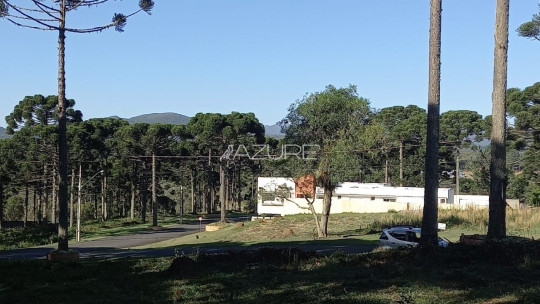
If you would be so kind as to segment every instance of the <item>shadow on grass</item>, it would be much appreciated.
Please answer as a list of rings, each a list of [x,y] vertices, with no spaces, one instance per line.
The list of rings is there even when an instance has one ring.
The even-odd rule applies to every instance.
[[[43,261],[0,260],[0,303],[488,303],[540,303],[540,242],[532,242],[527,244],[489,244],[477,247],[452,245],[445,249],[425,251],[416,248],[374,252],[359,254],[349,254],[339,251],[327,256],[303,251],[276,248],[215,254],[198,252],[182,255],[173,269],[168,271],[175,263],[173,258],[117,259],[91,259],[68,263],[54,263]]]
[[[340,252],[324,256],[310,256],[295,263],[262,263],[269,253],[261,249],[259,264],[242,252],[232,252],[216,255],[197,254],[191,256],[193,266],[184,259],[180,266],[172,267],[171,276],[182,282],[177,291],[179,301],[215,303],[230,301],[237,303],[251,303],[255,302],[278,303],[285,301],[289,303],[439,303],[482,303],[486,302],[507,303],[540,303],[540,272],[539,247],[538,243],[517,248],[512,245],[472,247],[458,246],[426,252],[416,248],[360,254],[347,254]],[[195,287],[212,290],[204,293],[195,292]],[[279,255],[273,248],[270,254]],[[490,257],[483,256],[490,251]]]
[[[223,249],[223,251],[234,249],[236,250],[249,249],[254,249],[267,247],[280,248],[300,248],[304,250],[325,251],[334,251],[339,250],[351,253],[370,252],[378,246],[378,241],[354,239],[347,239],[341,238],[339,239],[300,240],[285,240],[264,242],[260,242],[252,244],[248,244],[241,242],[222,241],[186,244],[164,247],[162,249],[175,249],[179,250],[190,249],[198,249],[202,250],[207,249]]]

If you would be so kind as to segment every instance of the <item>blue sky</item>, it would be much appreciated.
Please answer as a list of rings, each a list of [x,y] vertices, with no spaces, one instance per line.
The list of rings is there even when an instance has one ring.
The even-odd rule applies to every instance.
[[[94,34],[69,34],[66,41],[67,97],[75,100],[85,119],[117,115],[126,118],[148,113],[171,112],[192,116],[199,112],[254,112],[263,124],[273,124],[285,116],[289,105],[306,94],[323,90],[326,85],[332,84],[338,87],[356,85],[360,96],[368,98],[374,108],[413,104],[426,108],[427,100],[429,0],[232,0],[157,1],[152,15],[140,14],[130,18],[123,34],[110,30]],[[445,0],[443,5],[441,111],[466,109],[489,115],[491,111],[495,1]],[[38,94],[49,95],[57,93],[57,34],[15,27],[4,20],[0,20],[1,64],[0,126],[6,127],[4,118],[24,96]],[[512,0],[510,6],[510,24],[508,86],[524,88],[540,81],[540,42],[518,37],[514,29],[538,12],[538,0]],[[78,11],[67,20],[70,25],[97,25],[109,22],[114,12],[130,12],[138,1],[112,1],[101,7]]]

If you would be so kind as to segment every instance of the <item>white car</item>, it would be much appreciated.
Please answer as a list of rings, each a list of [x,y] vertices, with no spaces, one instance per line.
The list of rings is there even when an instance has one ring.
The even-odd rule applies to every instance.
[[[410,247],[414,247],[418,246],[420,240],[421,232],[421,228],[408,226],[393,226],[395,227],[388,228],[384,228],[379,238],[379,243],[380,247],[385,248]],[[438,242],[440,247],[447,247],[449,242],[439,237]]]

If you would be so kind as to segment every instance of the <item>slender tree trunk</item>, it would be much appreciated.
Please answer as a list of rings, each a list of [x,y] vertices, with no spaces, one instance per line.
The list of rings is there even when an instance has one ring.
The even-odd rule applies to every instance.
[[[242,207],[241,205],[242,201],[242,197],[241,192],[242,194],[241,188],[242,190],[241,175],[241,166],[240,164],[238,168],[237,179],[237,210],[241,212],[242,211]]]
[[[157,195],[157,191],[156,186],[157,188],[156,173],[156,162],[155,153],[153,153],[152,156],[152,194],[153,214],[153,222],[152,226],[157,226],[158,222],[158,216],[157,218],[158,212]]]
[[[508,34],[509,12],[509,0],[497,0],[496,9],[495,32],[494,63],[493,89],[492,98],[492,121],[491,144],[490,179],[489,212],[488,238],[499,239],[506,237],[506,185],[507,181],[506,170],[506,104],[507,70]]]
[[[143,223],[146,223],[147,204],[147,192],[145,191],[143,191],[141,198],[141,218]]]
[[[28,226],[27,225],[28,219],[28,212],[29,194],[29,187],[27,182],[25,185],[25,191],[24,208],[24,227]]]
[[[3,227],[3,215],[4,199],[3,194],[4,186],[2,181],[0,178],[0,229],[4,228]]]
[[[458,146],[456,153],[456,167],[455,171],[456,185],[456,190],[455,194],[458,195],[460,194],[460,179],[459,181],[460,173],[460,150]]]
[[[127,193],[124,192],[123,194],[122,205],[122,212],[121,217],[123,218],[127,218],[127,204],[126,204],[128,197]]]
[[[404,186],[403,185],[403,141],[400,141],[399,154],[399,171],[400,187]]]
[[[196,214],[195,201],[195,197],[194,192],[195,194],[194,187],[195,189],[194,173],[192,169],[190,175],[190,179],[191,203],[191,212],[192,214]]]
[[[226,181],[225,175],[225,171],[222,164],[220,164],[220,194],[219,192],[220,202],[221,222],[225,222],[226,220],[226,190],[225,179]]]
[[[62,0],[59,23],[58,56],[59,65],[58,78],[58,138],[59,156],[58,160],[59,182],[59,214],[58,237],[58,250],[68,251],[68,193],[67,189],[68,181],[68,154],[66,109],[67,107],[65,85],[65,29],[66,13],[65,0]]]
[[[184,186],[180,185],[179,198],[176,207],[176,212],[179,217],[179,223],[182,223],[183,221],[183,202],[184,204],[183,197],[183,187]]]
[[[212,182],[211,192],[210,213],[213,213],[216,209],[215,203],[216,199],[216,195],[215,186]]]
[[[328,225],[331,207],[332,199],[332,193],[333,191],[331,187],[325,186],[324,189],[324,193],[322,210],[321,219],[321,227],[322,233],[321,237],[327,237],[328,235]]]
[[[441,34],[441,22],[442,0],[430,0],[430,27],[429,50],[429,77],[428,100],[427,139],[425,166],[425,183],[424,206],[423,212],[421,242],[423,246],[437,246],[438,242],[437,228],[438,210],[438,188],[439,184],[438,179],[439,163],[439,130],[440,96],[440,76]]]
[[[43,178],[44,188],[44,196],[42,212],[41,214],[43,222],[47,223],[47,211],[49,203],[49,186],[48,175],[49,173],[47,164],[45,164],[44,167],[44,174]]]
[[[36,208],[37,196],[37,192],[34,184],[33,191],[33,215],[32,219],[34,223],[35,226],[36,222],[36,214],[37,210]],[[0,204],[0,209],[1,207],[1,202]]]
[[[42,223],[42,219],[43,201],[43,196],[42,189],[39,189],[38,192],[38,211],[37,216],[38,220],[38,224],[40,224]]]
[[[207,193],[205,202],[206,206],[207,214],[211,214],[212,212],[211,202],[212,198],[211,199],[212,194],[211,169],[211,158],[212,152],[211,154],[211,149],[209,149],[208,159],[207,180]]]
[[[313,216],[316,226],[317,234],[319,238],[324,237],[324,233],[322,229],[321,228],[321,224],[317,216],[317,214],[314,208],[313,204],[315,200],[315,196],[311,202],[308,201],[308,208]]]
[[[82,164],[80,161],[79,166],[78,184],[77,205],[76,228],[76,239],[78,243],[80,241],[81,227],[81,211],[82,205],[81,207],[82,201],[82,195],[81,191],[82,187]]]
[[[130,210],[130,219],[133,220],[134,220],[135,216],[135,209],[136,193],[135,184],[132,180],[131,187],[131,193]]]
[[[105,170],[103,170],[102,173],[102,192],[101,196],[102,208],[102,217],[104,221],[108,220],[108,213],[107,194],[107,176]],[[106,163],[105,166],[106,168]]]
[[[69,223],[69,227],[72,228],[73,226],[73,217],[74,211],[73,213],[74,203],[74,193],[75,173],[75,168],[72,168],[71,177],[70,197],[70,201],[69,214],[70,218]]]
[[[94,206],[94,219],[97,220],[99,219],[99,210],[97,197],[94,195],[91,197],[93,198]]]
[[[53,167],[52,176],[52,196],[51,215],[51,223],[56,224],[56,220],[57,216],[56,217],[57,207],[57,201],[58,203],[57,197],[57,193],[56,189],[57,179],[56,169],[54,165]]]
[[[386,154],[385,161],[385,183],[389,184],[389,165],[388,154]]]

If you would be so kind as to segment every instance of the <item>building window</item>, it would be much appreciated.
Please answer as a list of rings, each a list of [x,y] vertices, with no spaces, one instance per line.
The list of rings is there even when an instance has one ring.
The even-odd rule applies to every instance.
[[[374,199],[375,201],[375,197],[374,197],[369,198],[373,201]]]
[[[441,205],[442,204],[446,203],[446,198],[441,198],[440,201]]]
[[[341,195],[337,195],[339,196],[336,198],[341,199]]]
[[[383,201],[386,202],[396,202],[396,199],[394,198],[384,198]]]

